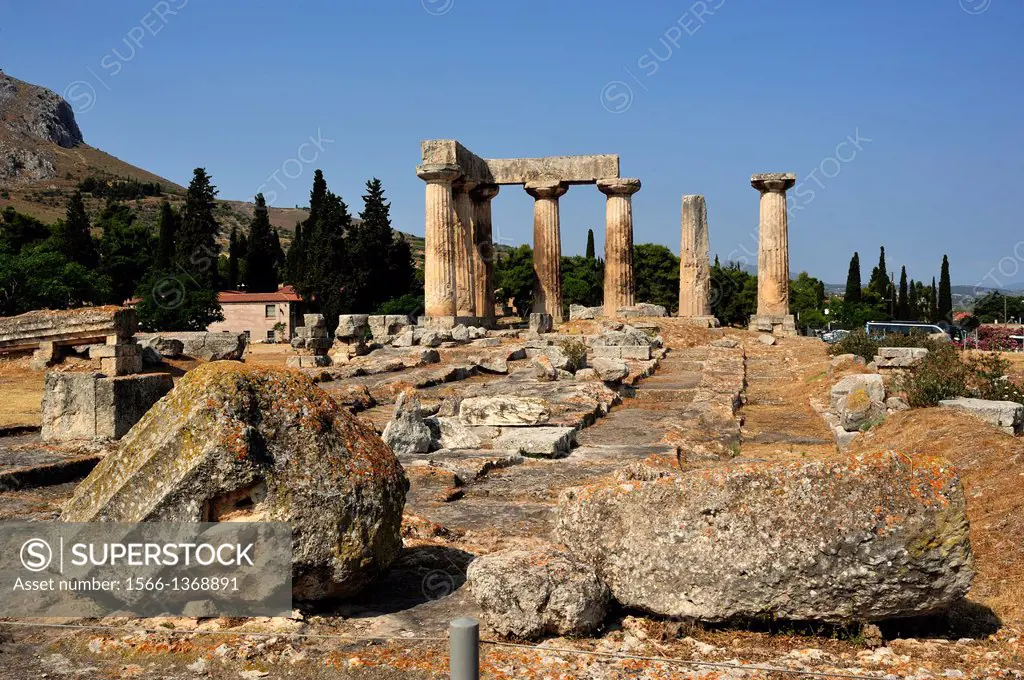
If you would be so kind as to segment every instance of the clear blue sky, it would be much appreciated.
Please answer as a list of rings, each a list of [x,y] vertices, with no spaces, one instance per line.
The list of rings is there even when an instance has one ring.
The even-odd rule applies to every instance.
[[[950,254],[954,283],[975,284],[991,272],[1003,283],[1024,280],[1022,232],[1024,5],[1016,0],[918,0],[859,2],[720,0],[668,2],[424,0],[337,2],[216,1],[71,2],[9,0],[0,4],[0,67],[16,77],[68,94],[88,143],[184,185],[197,165],[211,172],[223,198],[248,199],[278,170],[285,189],[270,180],[278,206],[306,205],[314,165],[323,169],[329,184],[357,213],[364,180],[377,175],[390,193],[395,228],[423,234],[423,184],[414,174],[421,138],[456,138],[484,157],[618,153],[623,176],[641,177],[643,188],[634,198],[636,242],[660,242],[678,253],[680,196],[687,192],[707,195],[712,252],[740,258],[756,252],[758,196],[748,183],[753,172],[793,171],[803,183],[801,197],[793,197],[790,224],[791,266],[832,282],[844,282],[850,254],[860,250],[865,281],[883,243],[891,266],[907,264],[910,277],[931,280],[945,251]],[[562,199],[562,240],[567,255],[583,251],[587,226],[603,241],[604,197],[592,186],[577,186]],[[528,242],[531,234],[531,199],[519,187],[504,187],[494,203],[496,229],[507,243]],[[324,150],[312,165],[285,162],[319,129]]]

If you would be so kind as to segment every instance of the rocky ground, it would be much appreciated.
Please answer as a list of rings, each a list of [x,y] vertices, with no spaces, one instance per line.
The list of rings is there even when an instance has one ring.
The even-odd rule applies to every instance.
[[[123,619],[48,621],[68,628],[0,624],[0,658],[6,677],[299,678],[446,678],[446,627],[454,617],[481,614],[465,583],[468,565],[477,556],[508,548],[530,548],[553,538],[555,505],[562,490],[606,476],[636,461],[700,470],[738,459],[767,460],[837,455],[831,433],[810,400],[826,398],[837,377],[819,340],[789,337],[767,346],[752,332],[690,329],[670,319],[656,319],[667,353],[636,372],[654,372],[611,393],[596,382],[582,391],[574,380],[537,380],[530,358],[513,358],[519,340],[507,339],[486,351],[506,354],[508,373],[484,371],[470,356],[482,348],[437,349],[437,360],[377,361],[369,376],[345,368],[318,375],[322,386],[381,432],[392,416],[398,394],[412,387],[426,412],[443,418],[454,398],[541,394],[555,405],[546,427],[574,427],[577,446],[562,458],[525,456],[499,448],[502,428],[473,428],[476,447],[401,456],[412,484],[403,525],[404,549],[386,577],[354,600],[298,610],[291,619]],[[941,454],[957,465],[964,483],[978,574],[970,598],[945,616],[851,628],[762,620],[746,624],[700,625],[614,610],[599,633],[589,637],[550,638],[539,644],[517,644],[483,628],[482,669],[488,678],[782,678],[793,672],[828,677],[1024,677],[1024,500],[1018,492],[1023,448],[1018,441],[963,414],[930,409],[893,414],[857,442],[867,450],[895,449],[910,456]],[[69,484],[0,492],[0,518],[45,520],[55,517],[75,487]],[[0,441],[0,460],[28,442]],[[572,322],[564,332],[593,332],[596,322]]]

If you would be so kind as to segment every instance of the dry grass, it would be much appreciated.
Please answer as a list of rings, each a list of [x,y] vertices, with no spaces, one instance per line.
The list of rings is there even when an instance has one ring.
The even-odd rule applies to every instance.
[[[279,344],[255,343],[248,345],[244,359],[246,363],[251,364],[270,366],[284,367],[289,356],[296,354],[289,344]]]
[[[44,372],[29,369],[27,358],[0,360],[0,393],[3,397],[0,401],[0,427],[31,425],[37,426],[41,424],[40,409],[44,386]]]

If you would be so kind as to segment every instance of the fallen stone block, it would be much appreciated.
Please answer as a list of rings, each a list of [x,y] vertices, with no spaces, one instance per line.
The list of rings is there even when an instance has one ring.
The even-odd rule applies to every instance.
[[[569,308],[569,317],[570,321],[577,320],[593,320],[603,316],[603,307],[588,307],[581,305],[571,304]]]
[[[528,323],[528,330],[539,334],[552,332],[553,328],[553,320],[551,314],[534,313],[530,313]]]
[[[513,451],[507,451],[483,449],[475,450],[440,450],[432,454],[429,458],[429,464],[445,469],[454,473],[461,484],[465,485],[483,478],[492,470],[508,468],[525,462],[523,456]]]
[[[247,340],[244,333],[217,332],[197,331],[199,332],[167,332],[156,334],[140,334],[136,337],[141,343],[145,344],[156,335],[162,338],[176,339],[182,342],[184,355],[196,359],[207,361],[234,360],[242,360],[247,344]]]
[[[616,316],[623,318],[650,317],[667,317],[668,315],[666,308],[662,306],[648,303],[640,303],[635,305],[619,307],[616,311]]]
[[[858,374],[845,377],[832,386],[830,393],[832,411],[840,413],[842,406],[841,402],[854,390],[863,389],[870,401],[881,404],[885,399],[885,388],[882,376],[877,374]]]
[[[339,321],[335,333],[335,338],[350,338],[362,340],[369,331],[369,315],[365,314],[344,314],[339,316]]]
[[[119,439],[124,436],[156,402],[171,390],[173,383],[171,376],[166,374],[152,374],[108,377],[98,373],[71,373],[51,372],[46,374],[42,404],[42,440],[47,441],[101,440]]]
[[[540,354],[533,357],[530,364],[533,377],[538,380],[543,381],[554,381],[558,379],[558,371],[549,357],[543,354]]]
[[[595,370],[602,381],[609,382],[615,382],[620,381],[629,375],[630,370],[628,365],[620,359],[601,357],[594,357],[590,363],[590,367]]]
[[[480,337],[472,341],[470,344],[475,347],[487,347],[487,348],[500,346],[501,342],[499,338]]]
[[[873,358],[873,362],[878,369],[905,368],[910,367],[916,364],[928,354],[928,349],[924,348],[906,347],[881,347]]]
[[[739,346],[739,342],[737,340],[730,338],[724,338],[720,339],[714,340],[709,343],[711,347],[722,348],[735,348]]]
[[[949,400],[943,400],[939,402],[939,406],[968,412],[1008,434],[1015,435],[1020,434],[1024,420],[1024,405],[1010,401],[999,401],[970,398],[958,398]]]
[[[578,558],[594,567],[619,603],[657,614],[717,622],[740,617],[770,616],[783,619],[840,623],[875,621],[937,612],[963,597],[969,590],[974,572],[963,488],[952,466],[942,459],[889,452],[849,458],[732,464],[677,474],[652,481],[608,482],[567,490],[562,494],[557,511],[557,537]]]
[[[836,369],[848,366],[857,365],[864,366],[866,363],[863,357],[850,353],[835,356],[831,361],[831,368]]]
[[[477,558],[468,567],[467,580],[470,591],[483,612],[484,621],[499,635],[523,639],[530,639],[548,635],[583,635],[598,629],[606,616],[609,599],[608,589],[597,576],[593,568],[580,562],[567,552],[554,546],[542,546],[529,550],[514,550],[495,553]]]
[[[508,395],[486,396],[466,397],[460,404],[459,418],[464,425],[510,426],[532,426],[546,423],[550,418],[550,410],[545,400],[534,397],[520,397]]]
[[[766,333],[760,333],[758,336],[758,341],[762,344],[769,346],[776,345],[776,339],[773,335]]]
[[[542,426],[538,427],[528,427],[506,428],[493,441],[494,448],[498,449],[515,451],[526,456],[535,456],[555,458],[567,455],[576,443],[576,427]]]
[[[433,438],[430,428],[425,424],[420,403],[414,393],[407,391],[399,395],[392,418],[386,426],[382,434],[383,441],[397,454],[406,454],[425,453],[431,451]]]
[[[407,481],[398,460],[372,429],[344,410],[302,373],[217,361],[192,370],[132,428],[115,452],[107,456],[77,488],[60,516],[66,522],[141,522],[260,521],[264,519],[289,523],[293,529],[293,596],[300,601],[353,595],[389,566],[402,548],[400,531]]]
[[[482,444],[481,438],[470,428],[460,423],[456,417],[427,417],[423,422],[430,430],[432,439],[431,450],[447,449],[451,450],[466,449],[479,449]]]
[[[176,359],[181,357],[184,352],[184,343],[179,339],[167,337],[160,335],[150,335],[144,342],[140,343],[144,350],[150,349],[163,358],[171,358]]]

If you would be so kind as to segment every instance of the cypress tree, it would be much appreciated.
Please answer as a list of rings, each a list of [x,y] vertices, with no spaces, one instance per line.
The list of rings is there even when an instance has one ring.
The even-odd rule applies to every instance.
[[[948,321],[952,320],[952,311],[953,307],[948,257],[944,254],[941,266],[938,294],[937,310],[939,319]]]
[[[56,231],[57,248],[69,261],[78,263],[89,269],[94,268],[98,262],[98,250],[90,232],[91,226],[81,192],[77,190],[69,199],[67,204],[65,221]]]
[[[245,277],[246,287],[249,292],[272,292],[278,290],[278,278],[276,266],[277,251],[280,247],[279,242],[275,245],[275,237],[269,219],[269,213],[264,197],[262,193],[256,195],[254,212],[249,231],[249,246],[245,264]]]
[[[177,221],[174,211],[167,200],[164,200],[161,205],[158,230],[158,240],[155,267],[165,270],[170,267],[174,259],[176,249],[175,244]]]
[[[879,263],[872,271],[868,287],[871,290],[884,300],[888,297],[890,282],[889,276],[886,269],[884,245],[880,249]]]
[[[857,304],[861,302],[862,291],[861,290],[861,280],[859,255],[856,251],[852,257],[849,266],[845,292],[844,301],[849,304]]]
[[[372,311],[387,300],[403,295],[409,291],[414,275],[405,247],[397,245],[390,219],[390,203],[385,199],[381,181],[375,177],[366,182],[366,193],[362,197],[364,206],[359,215],[360,223],[352,228],[352,237],[347,239],[348,263],[348,282],[351,295],[352,309]]]
[[[900,320],[907,320],[910,314],[908,290],[908,280],[905,265],[901,267],[901,273],[897,303],[897,315]]]
[[[293,238],[286,255],[286,266],[287,280],[296,287],[300,287],[300,282],[303,281],[304,273],[305,256],[304,251],[304,242],[302,232],[302,224],[298,221],[295,226]]]
[[[587,241],[586,246],[586,258],[592,260],[596,259],[595,242],[593,229],[588,229]]]
[[[939,320],[937,287],[935,277],[933,276],[928,296],[929,308],[929,321],[933,323],[937,322]]]
[[[276,227],[271,231],[271,245],[275,270],[278,279],[280,282],[281,273],[285,271],[286,263],[286,257],[280,241],[279,233]]]
[[[204,168],[196,168],[192,180],[189,185],[176,236],[176,263],[199,285],[216,290],[218,286],[216,264],[219,254],[216,238],[219,228],[213,213],[214,202],[217,192]]]
[[[237,230],[237,226],[233,226],[229,236],[228,255],[227,286],[228,290],[236,290],[239,282],[239,263],[238,259],[239,251],[239,244]]]

